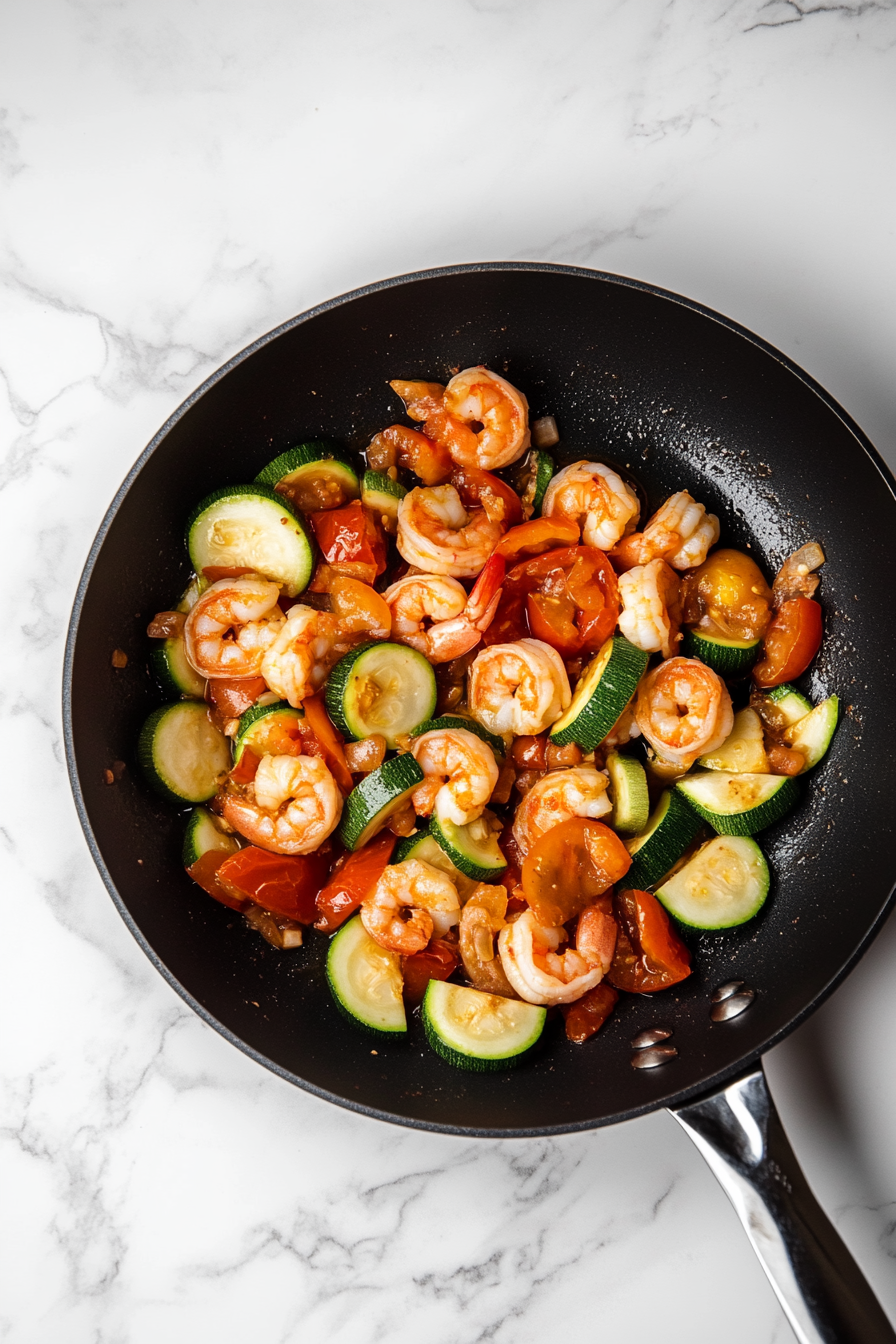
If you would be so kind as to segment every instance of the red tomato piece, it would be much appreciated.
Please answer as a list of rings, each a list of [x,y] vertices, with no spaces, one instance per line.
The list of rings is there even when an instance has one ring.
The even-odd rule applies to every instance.
[[[209,850],[186,870],[190,877],[211,896],[229,908],[242,912],[250,906],[252,902],[244,897],[233,895],[222,886],[217,877],[218,870],[231,855],[221,850]]]
[[[556,826],[539,838],[529,851],[522,866],[522,888],[539,924],[547,928],[559,927],[593,903],[626,874],[631,864],[631,857],[619,837],[603,823],[587,818],[573,818]]]
[[[690,953],[673,929],[668,916],[659,902],[652,894],[638,890],[618,892],[614,900],[614,911],[619,927],[616,951],[607,979],[618,989],[639,993],[655,992],[680,982],[691,973]]]
[[[763,659],[754,667],[753,676],[758,686],[768,688],[793,680],[806,670],[820,647],[822,639],[822,617],[820,605],[810,598],[797,597],[783,603],[774,616],[765,634]]]
[[[508,560],[518,559],[523,554],[535,555],[560,547],[567,547],[578,542],[580,533],[578,525],[562,518],[545,518],[541,517],[512,527],[499,542],[494,552]]]
[[[347,795],[353,787],[353,780],[345,759],[343,748],[343,739],[332,723],[325,708],[323,690],[302,703],[305,714],[305,723],[320,744],[323,758],[343,794]],[[301,732],[301,720],[299,726]]]
[[[384,572],[386,560],[386,545],[378,526],[372,517],[358,500],[343,507],[314,513],[308,516],[324,561],[330,564],[346,563],[374,565],[376,574]]]
[[[332,855],[319,853],[297,856],[280,855],[251,845],[229,856],[217,871],[218,881],[231,897],[248,901],[269,911],[304,924],[313,924],[317,914],[315,899],[326,880]]]
[[[398,837],[389,831],[384,831],[356,852],[349,855],[316,896],[317,916],[315,927],[324,932],[334,932],[355,911],[372,891],[389,862]]]
[[[254,780],[261,759],[247,746],[243,751],[238,762],[230,772],[230,780],[235,784],[244,785]],[[275,753],[271,754],[288,754],[286,753]]]
[[[611,1014],[619,998],[617,991],[604,981],[590,990],[580,999],[571,1004],[560,1007],[564,1017],[567,1038],[576,1043],[583,1043],[596,1033]]]
[[[267,685],[262,677],[254,678],[232,679],[215,678],[207,680],[206,698],[223,719],[237,718],[247,711],[267,689]]]
[[[597,651],[615,628],[620,608],[616,575],[606,555],[595,547],[569,546],[548,551],[517,564],[506,575],[498,611],[483,640],[485,644],[508,642],[531,635],[548,643],[566,658]]]
[[[519,497],[513,489],[498,477],[486,471],[474,467],[456,466],[451,473],[450,482],[455,488],[466,508],[477,506],[484,508],[489,518],[500,522],[507,528],[512,528],[522,522],[522,506]]]
[[[452,946],[440,939],[432,939],[425,949],[417,953],[402,957],[403,993],[406,1000],[413,1005],[419,1004],[423,998],[430,979],[447,980],[459,964],[459,956]]]

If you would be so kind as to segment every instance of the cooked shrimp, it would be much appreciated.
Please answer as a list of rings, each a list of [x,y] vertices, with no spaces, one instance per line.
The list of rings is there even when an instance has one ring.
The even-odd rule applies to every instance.
[[[683,570],[692,569],[703,563],[709,550],[718,540],[720,531],[718,517],[706,513],[705,507],[695,501],[688,491],[680,491],[668,499],[647,523],[643,531],[627,537],[616,547],[613,557],[621,568],[627,569],[646,564],[655,559],[665,559],[674,569]]]
[[[334,615],[300,604],[292,607],[274,642],[264,655],[260,671],[269,688],[297,708],[323,683],[338,655],[337,643],[340,633],[338,620]]]
[[[546,517],[561,517],[577,524],[582,528],[582,538],[585,544],[608,551],[636,527],[640,511],[640,503],[636,494],[615,471],[603,464],[592,462],[580,461],[564,468],[552,478],[547,488],[542,505],[542,515]]]
[[[369,935],[382,946],[398,953],[409,955],[422,950],[427,945],[437,926],[440,933],[445,931],[458,920],[460,907],[456,887],[447,875],[426,862],[409,859],[401,863],[386,867],[371,894],[361,903],[361,920]]]
[[[475,734],[465,729],[438,729],[423,734],[414,742],[413,755],[426,778],[411,797],[418,814],[427,815],[432,811],[440,819],[459,825],[465,825],[481,817],[498,780],[499,770],[491,747]]]
[[[512,733],[516,736],[538,735],[558,719],[570,704],[571,696],[567,674],[560,655],[551,646],[540,640],[526,638],[513,643],[492,645],[478,654],[470,670],[469,705],[473,717],[491,732],[498,734]]]
[[[257,576],[244,576],[219,580],[206,589],[190,609],[184,625],[184,649],[191,666],[205,678],[245,678],[258,677],[266,651],[271,647],[284,623],[282,613],[277,605],[280,589],[278,584]]]
[[[448,449],[453,460],[460,465],[493,471],[516,461],[530,445],[527,399],[504,378],[480,365],[466,369],[454,376],[446,386],[440,406],[426,417],[425,435]]]
[[[466,510],[456,489],[450,485],[414,488],[401,501],[398,512],[397,547],[403,558],[423,572],[460,578],[476,576],[480,572],[503,534],[504,529],[500,521],[490,520],[484,509]]]
[[[638,726],[663,763],[686,770],[699,756],[718,748],[730,734],[734,720],[730,696],[724,683],[714,671],[697,660],[673,656],[645,676],[637,694],[635,713]]]
[[[619,576],[619,593],[623,608],[619,618],[619,627],[623,635],[635,646],[646,652],[662,652],[664,659],[673,656],[680,641],[681,606],[679,578],[663,559],[657,559],[636,567]]]
[[[466,973],[474,987],[485,992],[511,998],[517,997],[504,972],[500,957],[496,955],[495,938],[504,927],[508,897],[506,888],[501,885],[478,884],[462,908],[459,926],[459,949]]]
[[[503,575],[503,564],[498,557],[492,557],[469,596],[458,580],[445,576],[423,574],[404,578],[389,587],[383,595],[391,610],[393,638],[422,652],[432,664],[438,664],[459,657],[474,648],[493,619],[501,595],[500,582]],[[489,568],[496,559],[498,567],[489,574]]]
[[[445,391],[444,385],[433,382],[395,379],[390,381],[390,385],[397,395],[403,400],[408,416],[415,421],[423,421],[442,409],[442,402]]]
[[[561,952],[557,950],[567,937],[564,928],[544,928],[537,924],[533,910],[527,910],[514,922],[501,931],[498,942],[500,958],[508,980],[521,998],[528,1002],[546,1006],[572,1002],[599,983],[610,968],[615,948],[617,929],[611,914],[595,904],[586,908],[579,917],[574,945]]]
[[[630,702],[605,739],[602,745],[609,749],[618,747],[641,735],[635,718],[634,703]]]
[[[608,776],[591,766],[582,765],[550,772],[537,781],[524,797],[518,808],[513,825],[513,835],[524,857],[539,837],[555,826],[574,817],[601,818],[613,809],[607,796]]]
[[[332,833],[341,817],[343,798],[332,774],[321,758],[307,756],[267,755],[262,757],[252,783],[246,786],[244,793],[224,794],[222,804],[225,820],[254,845],[281,854],[296,855],[312,853]]]

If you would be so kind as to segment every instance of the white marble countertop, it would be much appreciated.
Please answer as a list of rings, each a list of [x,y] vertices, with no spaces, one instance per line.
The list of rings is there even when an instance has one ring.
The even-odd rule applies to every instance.
[[[724,1195],[674,1122],[663,1115],[559,1141],[475,1142],[392,1128],[328,1106],[261,1070],[197,1019],[150,966],[120,920],[94,869],[76,819],[63,764],[59,700],[63,642],[79,571],[112,494],[152,433],[203,378],[250,339],[317,301],[383,276],[465,259],[524,258],[576,262],[649,280],[718,308],[781,347],[831,390],[892,462],[896,459],[893,122],[896,109],[896,1],[883,0],[400,0],[372,5],[357,1],[6,0],[0,49],[0,416],[6,653],[0,703],[7,754],[0,835],[3,870],[3,1263],[0,1338],[13,1344],[319,1344],[471,1344],[616,1337],[634,1344],[784,1344],[790,1333]],[[892,921],[856,972],[822,1010],[767,1060],[773,1089],[809,1179],[892,1315],[896,1318],[896,1034],[896,925]]]

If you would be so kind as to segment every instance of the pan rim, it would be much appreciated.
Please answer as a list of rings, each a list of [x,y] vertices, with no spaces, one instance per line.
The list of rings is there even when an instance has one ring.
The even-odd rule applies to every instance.
[[[106,866],[89,819],[78,772],[74,745],[72,684],[75,648],[84,602],[102,546],[118,510],[140,472],[173,427],[200,398],[247,358],[289,331],[322,314],[370,294],[407,284],[459,274],[523,272],[553,273],[632,288],[682,306],[716,322],[760,349],[799,379],[838,418],[876,468],[896,502],[896,478],[865,433],[829,392],[788,356],[743,325],[697,301],[648,282],[610,272],[552,262],[515,260],[459,263],[391,276],[336,296],[310,308],[265,333],[231,356],[180,403],[137,457],[109,505],[91,545],[78,584],[67,633],[63,663],[62,704],[66,764],[77,813],[91,856],[116,909],[148,960],[189,1007],[227,1041],[269,1071],[314,1096],[365,1117],[408,1128],[471,1138],[526,1139],[584,1132],[624,1122],[663,1108],[674,1110],[744,1074],[820,1007],[857,965],[879,933],[896,900],[896,878],[878,914],[846,962],[808,1005],[757,1048],[741,1055],[730,1066],[661,1101],[650,1101],[610,1117],[538,1127],[483,1127],[446,1124],[395,1114],[346,1098],[303,1079],[256,1050],[205,1008],[166,966],[133,919]]]

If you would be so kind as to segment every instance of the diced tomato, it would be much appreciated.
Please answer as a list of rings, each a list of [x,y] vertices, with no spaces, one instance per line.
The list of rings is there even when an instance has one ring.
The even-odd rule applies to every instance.
[[[524,893],[539,923],[546,928],[559,927],[593,903],[626,874],[631,864],[631,857],[619,837],[603,823],[587,818],[573,818],[555,826],[539,838],[530,849],[522,866],[522,884]]]
[[[583,1043],[596,1033],[611,1014],[619,998],[617,991],[605,981],[588,991],[582,998],[571,1004],[562,1006],[567,1038],[576,1043]]]
[[[232,782],[239,785],[249,784],[255,777],[261,760],[250,748],[246,747],[241,754],[239,762],[231,769],[229,778]],[[275,754],[287,754],[285,753],[271,753]]]
[[[241,912],[249,907],[251,901],[243,897],[233,895],[222,886],[217,877],[218,871],[222,865],[231,855],[221,850],[209,850],[192,865],[186,869],[189,876],[209,894],[221,903],[230,908]]]
[[[419,952],[402,958],[403,992],[406,1001],[414,1005],[419,1004],[423,998],[430,979],[447,980],[459,964],[459,956],[452,946],[440,939],[432,939],[425,949]]]
[[[497,614],[482,640],[486,644],[509,642],[531,635],[548,643],[566,658],[597,651],[614,630],[620,609],[616,575],[606,555],[595,547],[569,546],[548,551],[516,564],[506,575]]]
[[[202,570],[203,576],[208,579],[211,584],[225,578],[235,578],[255,572],[249,567],[206,566]]]
[[[512,527],[499,542],[494,552],[508,560],[518,559],[523,554],[535,555],[560,547],[567,547],[578,542],[580,533],[577,524],[561,518],[546,518],[542,517]]]
[[[305,717],[304,723],[313,734],[321,746],[323,758],[344,795],[348,794],[353,786],[352,776],[348,768],[343,750],[343,739],[330,720],[324,705],[324,693],[321,691],[303,702]],[[297,723],[302,733],[302,720]]]
[[[315,927],[324,932],[334,932],[355,911],[373,890],[383,871],[388,865],[398,837],[388,831],[384,831],[346,859],[316,896],[317,916]]]
[[[313,529],[322,556],[330,565],[344,562],[355,564],[373,564],[380,575],[386,567],[386,543],[377,523],[360,502],[356,499],[340,509],[327,509],[320,513],[310,513],[307,518]]]
[[[237,718],[247,711],[267,689],[267,685],[262,677],[256,678],[230,679],[217,678],[209,679],[206,684],[206,698],[223,719]]]
[[[490,520],[501,522],[505,528],[511,528],[522,522],[522,506],[519,497],[511,487],[492,473],[468,466],[455,466],[450,477],[450,483],[454,486],[466,508],[476,506],[484,508]]]
[[[522,878],[521,872],[522,864],[522,856],[512,831],[512,820],[507,820],[500,834],[498,844],[507,862],[507,866],[500,879],[500,883],[506,888],[509,897],[516,888],[521,886]]]
[[[271,912],[305,924],[313,923],[317,914],[315,899],[327,878],[332,855],[320,853],[296,856],[280,855],[249,845],[227,858],[217,871],[218,881],[233,898],[246,900]]]
[[[614,902],[614,910],[619,928],[615,955],[607,978],[616,988],[630,992],[647,993],[666,988],[687,978],[691,971],[690,953],[673,929],[668,916],[658,900],[652,894],[639,890],[617,892]]]
[[[763,659],[754,667],[753,676],[758,686],[768,688],[793,680],[806,670],[820,647],[822,636],[822,613],[818,603],[806,597],[797,597],[783,603],[773,618],[765,634]]]

